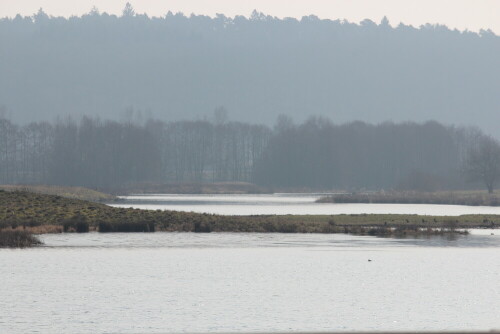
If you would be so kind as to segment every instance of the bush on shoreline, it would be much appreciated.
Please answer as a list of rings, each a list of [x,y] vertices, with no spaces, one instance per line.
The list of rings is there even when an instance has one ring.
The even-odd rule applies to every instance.
[[[35,236],[31,233],[26,231],[14,230],[2,230],[0,233],[0,248],[23,248],[37,246],[43,243]]]
[[[154,223],[141,222],[137,223],[118,223],[100,222],[98,225],[98,231],[101,233],[133,233],[142,232],[144,233],[155,232],[155,227]]]

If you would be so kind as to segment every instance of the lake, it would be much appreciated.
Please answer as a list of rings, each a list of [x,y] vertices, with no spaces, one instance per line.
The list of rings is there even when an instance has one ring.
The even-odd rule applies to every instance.
[[[121,197],[124,203],[110,204],[115,207],[129,207],[154,210],[170,210],[227,215],[268,215],[272,214],[281,215],[291,214],[298,215],[369,214],[410,214],[444,216],[449,215],[454,216],[470,214],[500,214],[500,207],[472,206],[446,205],[412,204],[350,204],[316,203],[314,202],[324,194],[283,194],[261,195],[187,195],[165,194],[154,194],[150,195],[134,195]]]
[[[0,333],[168,333],[191,332],[360,331],[405,330],[487,330],[500,328],[500,235],[497,231],[479,230],[468,236],[459,236],[452,240],[438,238],[426,239],[389,239],[347,235],[251,234],[218,233],[206,234],[182,233],[120,234],[68,234],[42,235],[45,247],[23,250],[0,250],[0,279],[2,283],[0,303]]]

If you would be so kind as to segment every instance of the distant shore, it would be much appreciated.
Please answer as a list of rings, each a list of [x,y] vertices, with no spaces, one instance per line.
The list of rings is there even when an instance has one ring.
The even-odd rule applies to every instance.
[[[316,200],[319,203],[366,203],[389,204],[428,204],[451,205],[480,206],[491,206],[495,207],[500,206],[500,193],[489,194],[484,191],[452,191],[430,192],[402,191],[390,191],[386,192],[360,193],[341,194],[329,195]]]
[[[117,195],[142,194],[162,193],[163,194],[258,194],[273,193],[271,189],[246,182],[175,182],[171,183],[143,183],[127,185],[118,187],[104,188],[102,191]]]

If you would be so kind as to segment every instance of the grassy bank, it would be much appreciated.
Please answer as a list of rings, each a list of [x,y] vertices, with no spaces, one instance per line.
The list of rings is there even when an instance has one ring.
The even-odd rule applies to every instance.
[[[393,204],[432,204],[455,205],[480,206],[500,206],[500,194],[496,193],[492,194],[482,191],[466,191],[432,192],[418,192],[410,191],[406,192],[398,191],[391,191],[389,192],[365,193],[339,194],[328,196],[321,198],[316,202],[323,203],[370,203]]]
[[[316,215],[296,216],[292,215],[276,216],[228,216],[168,211],[156,211],[109,207],[103,204],[86,201],[65,198],[53,195],[45,195],[26,192],[0,192],[0,230],[21,230],[36,233],[81,232],[97,231],[104,232],[144,232],[165,231],[174,232],[178,231],[189,232],[253,232],[302,233],[346,233],[388,236],[452,233],[458,233],[456,229],[477,228],[494,228],[500,226],[500,216],[489,216],[481,215],[450,217],[406,215]]]
[[[31,233],[27,231],[13,230],[0,230],[0,248],[23,248],[36,246],[42,244],[40,240],[35,236]]]
[[[27,192],[50,195],[55,195],[72,199],[76,199],[97,202],[112,202],[116,200],[115,196],[84,187],[53,186],[45,185],[0,185],[0,190],[8,191],[13,192]]]

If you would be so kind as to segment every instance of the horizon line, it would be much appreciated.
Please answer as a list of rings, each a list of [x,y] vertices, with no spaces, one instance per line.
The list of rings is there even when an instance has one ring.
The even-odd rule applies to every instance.
[[[149,19],[166,19],[170,16],[174,16],[181,15],[187,18],[196,17],[208,17],[213,20],[220,16],[233,20],[239,17],[243,17],[251,22],[256,14],[266,18],[270,18],[281,21],[294,20],[301,22],[308,18],[314,18],[321,21],[339,22],[343,24],[352,24],[361,26],[363,22],[368,21],[372,22],[378,27],[384,25],[384,19],[390,27],[395,29],[401,26],[410,27],[419,30],[428,26],[437,27],[443,27],[451,31],[455,31],[461,33],[473,33],[481,36],[485,34],[490,34],[500,38],[500,32],[498,33],[489,28],[481,28],[477,30],[472,30],[468,28],[462,29],[456,27],[452,27],[444,23],[434,22],[435,23],[427,22],[417,26],[400,21],[396,24],[392,23],[386,14],[379,22],[367,17],[359,21],[355,20],[351,21],[345,18],[325,18],[313,13],[299,17],[291,16],[282,16],[270,15],[255,8],[250,15],[240,14],[230,15],[222,13],[217,13],[213,15],[193,12],[188,14],[182,11],[175,12],[168,10],[164,15],[151,15],[147,13],[136,13],[135,10],[131,17],[146,17]],[[117,14],[105,11],[101,12],[95,5],[89,11],[81,14],[65,16],[66,15],[53,15],[44,11],[42,6],[31,15],[25,15],[18,13],[13,16],[1,16],[0,20],[13,20],[19,17],[25,19],[30,18],[33,22],[37,15],[44,14],[50,19],[64,19],[69,20],[73,18],[81,19],[86,16],[96,15],[99,16],[109,16],[119,18],[128,17],[122,13]]]

